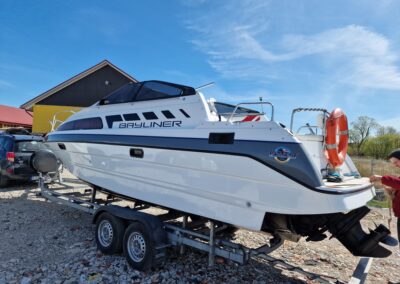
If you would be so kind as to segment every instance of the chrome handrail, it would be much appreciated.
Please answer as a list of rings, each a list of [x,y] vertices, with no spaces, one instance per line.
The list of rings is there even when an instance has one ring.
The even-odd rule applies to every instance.
[[[231,114],[228,120],[229,123],[234,116],[238,108],[242,105],[265,105],[263,104],[270,105],[271,107],[271,121],[273,121],[274,117],[274,107],[272,103],[268,102],[255,102],[251,103],[240,103],[236,105],[234,110]],[[252,113],[255,115],[263,115],[264,113],[262,112],[260,113]]]
[[[329,115],[329,113],[326,109],[320,108],[296,108],[295,110],[294,108],[291,115],[290,130],[293,134],[293,129],[294,115],[296,112],[309,111],[315,111],[322,112]],[[324,119],[324,123],[325,124],[325,121]],[[326,126],[324,125],[324,127]]]

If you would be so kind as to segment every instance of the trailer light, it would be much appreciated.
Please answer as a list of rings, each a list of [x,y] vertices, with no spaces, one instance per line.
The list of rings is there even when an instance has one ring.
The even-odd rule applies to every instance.
[[[14,162],[15,160],[15,153],[13,152],[7,152],[6,155],[6,159],[10,162]]]

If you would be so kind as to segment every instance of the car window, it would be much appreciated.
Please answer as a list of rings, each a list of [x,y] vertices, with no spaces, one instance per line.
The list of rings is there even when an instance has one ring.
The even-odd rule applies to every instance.
[[[6,150],[4,146],[5,138],[1,137],[0,138],[0,157],[1,159],[5,158],[6,152]]]
[[[20,141],[16,143],[16,152],[32,152],[45,148],[43,142],[39,141]]]
[[[4,144],[4,148],[7,150],[5,151],[12,151],[13,147],[13,140],[10,138],[5,138],[4,141],[3,146]]]

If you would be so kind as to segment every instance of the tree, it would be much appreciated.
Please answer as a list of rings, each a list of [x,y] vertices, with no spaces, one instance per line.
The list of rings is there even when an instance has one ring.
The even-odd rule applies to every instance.
[[[360,155],[361,151],[361,148],[365,142],[370,136],[373,129],[377,129],[380,125],[377,123],[375,119],[367,116],[359,116],[356,121],[351,123],[352,129],[350,129],[349,134],[350,142],[354,144],[356,148],[357,155]]]
[[[394,127],[390,126],[380,126],[377,130],[377,136],[381,136],[389,134],[397,134],[397,130]]]
[[[373,157],[376,159],[386,159],[389,153],[394,149],[395,149],[399,148],[400,144],[400,135],[398,134],[384,134],[386,135],[382,135],[375,137],[373,137],[364,143],[362,150],[365,155]]]

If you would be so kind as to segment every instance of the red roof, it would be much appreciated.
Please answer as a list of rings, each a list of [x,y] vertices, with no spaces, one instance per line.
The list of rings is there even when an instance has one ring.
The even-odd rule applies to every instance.
[[[2,105],[0,105],[0,122],[14,124],[28,126],[32,126],[33,117],[31,112],[27,112],[23,109],[8,106]]]

